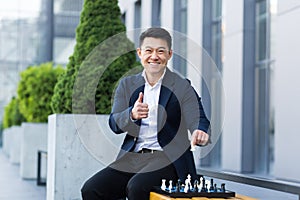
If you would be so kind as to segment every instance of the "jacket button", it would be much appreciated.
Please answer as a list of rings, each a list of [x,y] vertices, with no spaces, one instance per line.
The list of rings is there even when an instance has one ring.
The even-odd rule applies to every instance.
[[[134,141],[138,140],[136,139],[138,138],[134,137]]]

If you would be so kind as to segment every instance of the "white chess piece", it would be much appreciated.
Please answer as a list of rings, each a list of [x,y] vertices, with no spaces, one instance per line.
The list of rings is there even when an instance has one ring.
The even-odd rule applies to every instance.
[[[211,186],[211,183],[208,179],[207,181],[206,179],[207,188],[208,192]]]
[[[170,180],[169,183],[169,187],[168,187],[170,194],[173,186],[172,185],[172,180]]]
[[[189,181],[190,180],[186,179],[185,182],[184,192],[187,193],[189,189]]]
[[[200,186],[198,187],[199,189],[200,192],[203,186],[203,177],[201,175],[200,180]]]
[[[188,187],[191,191],[192,187],[191,180],[191,175],[189,173],[187,176],[188,183]]]
[[[195,151],[196,149],[196,145],[193,144],[191,140],[191,145],[190,143],[191,147],[190,151]]]
[[[161,188],[164,192],[166,189],[166,179],[162,179],[162,183]]]

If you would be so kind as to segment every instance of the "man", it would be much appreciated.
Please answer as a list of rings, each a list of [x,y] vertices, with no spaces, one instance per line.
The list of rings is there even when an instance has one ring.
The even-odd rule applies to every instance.
[[[116,91],[112,111],[109,120],[109,125],[116,134],[127,133],[119,154],[117,160],[96,174],[86,182],[82,189],[82,196],[84,200],[89,199],[119,199],[127,197],[130,200],[148,200],[150,192],[153,186],[160,186],[162,179],[177,181],[178,179],[185,180],[189,173],[193,179],[196,179],[196,171],[192,152],[190,151],[191,145],[206,145],[209,140],[208,130],[210,124],[204,113],[200,98],[195,91],[188,80],[182,78],[178,75],[167,68],[167,64],[172,55],[172,39],[169,33],[165,29],[159,28],[150,28],[140,35],[140,45],[137,49],[137,53],[144,68],[143,72],[132,76],[126,77],[120,81],[119,85]],[[191,142],[188,138],[188,130],[192,133]]]

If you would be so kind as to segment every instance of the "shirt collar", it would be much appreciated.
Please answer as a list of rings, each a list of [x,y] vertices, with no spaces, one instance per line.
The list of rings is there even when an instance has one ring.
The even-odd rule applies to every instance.
[[[148,81],[146,75],[145,68],[142,72],[142,77],[144,77],[145,81],[149,86],[154,87],[159,84],[160,86],[162,82],[162,78],[163,79],[166,72],[166,68],[165,67],[163,74],[162,75],[154,86],[151,86]]]

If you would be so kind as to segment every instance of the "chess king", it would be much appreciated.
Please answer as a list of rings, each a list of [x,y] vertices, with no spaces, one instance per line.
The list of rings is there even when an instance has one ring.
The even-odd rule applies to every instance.
[[[94,175],[85,182],[81,191],[83,200],[92,200],[125,199],[126,197],[130,200],[148,200],[151,189],[155,186],[160,186],[162,178],[175,181],[179,179],[184,180],[188,174],[191,174],[192,181],[196,179],[196,170],[193,155],[190,150],[191,146],[198,145],[205,145],[209,142],[210,136],[208,133],[210,123],[205,114],[200,98],[188,80],[171,71],[167,66],[169,60],[172,56],[172,39],[168,31],[162,28],[149,28],[140,35],[140,41],[139,46],[136,51],[139,57],[144,70],[140,73],[126,77],[121,79],[115,93],[112,110],[110,115],[109,122],[110,127],[115,134],[126,134],[119,154],[116,160],[105,168]],[[192,133],[190,142],[188,135],[188,130]]]

